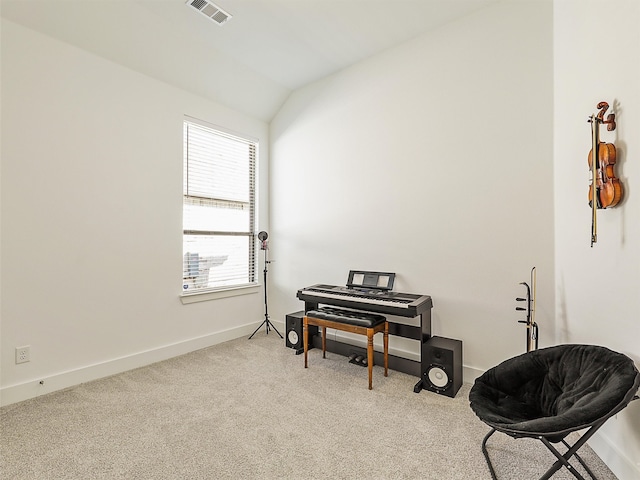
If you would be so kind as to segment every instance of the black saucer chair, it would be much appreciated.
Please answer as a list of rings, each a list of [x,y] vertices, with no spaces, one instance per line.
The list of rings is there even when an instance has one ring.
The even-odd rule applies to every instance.
[[[514,438],[534,438],[539,440],[553,453],[557,460],[540,479],[548,479],[564,465],[577,479],[585,479],[569,462],[570,457],[575,457],[592,478],[596,478],[577,452],[590,437],[612,416],[624,409],[636,396],[640,383],[640,374],[629,357],[600,346],[567,344],[532,351],[505,361],[487,371],[475,381],[469,395],[471,408],[479,418],[492,428],[482,441],[482,449],[493,480],[497,478],[486,448],[487,441],[497,430]],[[564,439],[571,431],[587,429],[572,446]],[[567,450],[562,455],[553,444],[563,443]]]

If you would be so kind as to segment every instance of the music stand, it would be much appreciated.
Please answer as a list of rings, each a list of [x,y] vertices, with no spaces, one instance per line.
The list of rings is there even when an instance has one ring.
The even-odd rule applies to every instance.
[[[268,246],[267,242],[268,234],[264,230],[258,233],[258,238],[261,242],[261,248],[264,252],[264,263],[263,278],[265,319],[251,335],[248,339],[251,339],[264,324],[268,336],[271,327],[281,338],[284,338],[272,323],[270,322],[268,312],[267,283],[268,263],[269,265],[267,250],[268,252]]]

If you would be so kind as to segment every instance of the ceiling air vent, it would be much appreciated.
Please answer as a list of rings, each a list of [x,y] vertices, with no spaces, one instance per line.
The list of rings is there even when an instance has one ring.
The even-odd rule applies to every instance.
[[[232,16],[226,12],[216,5],[206,0],[187,0],[186,3],[219,25],[223,24],[231,18]]]

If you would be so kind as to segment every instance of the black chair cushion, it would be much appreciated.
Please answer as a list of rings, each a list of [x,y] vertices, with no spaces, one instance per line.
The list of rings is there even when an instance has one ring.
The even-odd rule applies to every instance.
[[[570,432],[587,427],[604,418],[608,418],[626,406],[636,393],[640,384],[640,375],[633,362],[629,357],[600,346],[588,345],[559,345],[533,351],[505,361],[487,371],[476,380],[469,394],[472,409],[481,420],[496,429],[512,435],[533,436],[541,435],[554,441],[559,441]]]
[[[328,307],[324,307],[306,312],[306,316],[326,320],[347,324],[370,328],[386,321],[385,316],[374,314]]]

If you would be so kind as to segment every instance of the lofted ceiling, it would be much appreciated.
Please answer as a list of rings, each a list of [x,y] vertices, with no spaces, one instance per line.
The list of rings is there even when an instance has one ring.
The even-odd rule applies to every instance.
[[[0,12],[3,18],[86,50],[137,71],[267,121],[271,119],[291,91],[336,72],[348,66],[482,8],[499,0],[209,0],[233,17],[220,26],[189,5],[189,0],[0,0]]]

